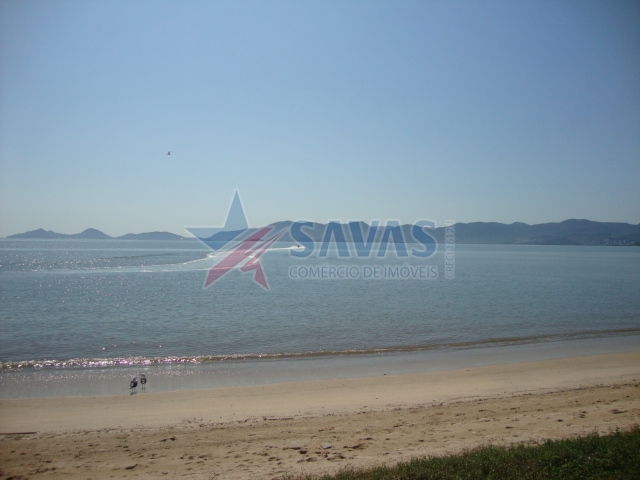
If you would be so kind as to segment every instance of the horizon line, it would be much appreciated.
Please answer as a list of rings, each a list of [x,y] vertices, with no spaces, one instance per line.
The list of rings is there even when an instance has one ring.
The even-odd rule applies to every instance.
[[[129,235],[141,235],[158,233],[160,234],[167,233],[187,239],[198,239],[193,235],[185,229],[185,235],[172,232],[167,230],[163,231],[158,230],[136,233],[131,232],[116,236],[110,235],[101,230],[94,227],[89,227],[77,233],[64,233],[52,230],[46,230],[41,227],[36,229],[12,234],[0,238],[7,239],[14,235],[20,235],[40,231],[49,232],[62,235],[79,235],[91,229],[115,239]],[[510,225],[519,224],[531,226],[555,224],[559,224],[570,221],[585,221],[594,223],[615,224],[624,224],[634,226],[640,226],[640,223],[601,221],[585,219],[570,218],[556,222],[545,222],[530,224],[525,222],[517,221],[509,223],[488,221],[454,222],[454,226],[459,224],[466,225],[476,223]],[[281,223],[309,222],[320,225],[326,225],[330,223],[340,223],[343,225],[347,225],[351,223],[361,223],[370,226],[368,222],[353,220],[345,222],[334,222],[330,221],[325,223],[308,220],[299,220],[295,221],[289,220],[271,222],[265,226],[273,225]],[[402,223],[398,226],[413,225],[410,223]],[[445,228],[445,226],[440,227],[436,226],[434,229]],[[249,227],[253,229],[259,227]]]

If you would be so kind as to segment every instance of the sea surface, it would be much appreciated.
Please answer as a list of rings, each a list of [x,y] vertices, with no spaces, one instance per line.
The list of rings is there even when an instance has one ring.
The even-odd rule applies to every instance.
[[[290,246],[271,249],[260,258],[270,289],[265,289],[253,280],[254,272],[234,270],[208,288],[202,288],[208,271],[221,258],[196,241],[160,241],[0,240],[0,398],[64,395],[127,395],[130,377],[143,372],[149,377],[148,392],[324,378],[335,378],[424,371],[584,354],[640,350],[640,247],[525,246],[515,245],[455,245],[455,279],[445,279],[445,252],[441,249],[429,259],[368,258],[342,258],[330,253],[326,258],[292,256]],[[357,273],[356,278],[291,278],[311,267],[346,267]],[[404,268],[414,276],[366,278],[367,271]],[[427,275],[414,275],[421,266]]]

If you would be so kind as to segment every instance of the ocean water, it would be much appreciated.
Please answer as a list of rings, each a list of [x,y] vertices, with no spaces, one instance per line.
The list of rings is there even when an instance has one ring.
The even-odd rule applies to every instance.
[[[147,372],[150,391],[252,384],[265,382],[409,372],[528,359],[552,358],[559,355],[640,349],[640,249],[631,247],[456,245],[454,280],[444,278],[444,251],[427,260],[361,259],[292,257],[290,247],[273,249],[260,258],[270,287],[267,291],[253,281],[253,272],[232,271],[211,287],[203,290],[204,279],[217,258],[201,244],[191,241],[0,241],[0,397],[112,394],[128,392],[128,379],[137,373]],[[290,273],[300,267],[337,267],[346,265],[361,273],[356,279],[293,279]],[[365,268],[428,266],[428,279],[362,279]]]

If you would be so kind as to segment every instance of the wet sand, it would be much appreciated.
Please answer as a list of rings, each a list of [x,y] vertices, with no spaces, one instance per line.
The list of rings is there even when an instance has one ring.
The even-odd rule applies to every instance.
[[[415,374],[285,383],[259,386],[158,393],[92,397],[64,397],[0,400],[0,466],[2,477],[17,476],[44,478],[272,478],[287,474],[334,472],[347,466],[362,467],[385,463],[391,464],[414,457],[457,452],[477,445],[537,441],[594,432],[606,432],[640,423],[640,352],[579,357]]]

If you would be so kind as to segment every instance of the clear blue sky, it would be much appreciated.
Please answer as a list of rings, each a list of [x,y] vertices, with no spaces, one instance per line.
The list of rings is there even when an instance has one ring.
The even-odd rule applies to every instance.
[[[640,2],[570,1],[382,1],[263,2],[159,1],[1,1],[0,10],[0,237],[40,227],[71,234],[92,226],[112,235],[162,230],[185,234],[184,226],[222,226],[235,189],[239,190],[251,227],[281,220],[432,220],[523,222],[532,224],[576,218],[640,223]]]

